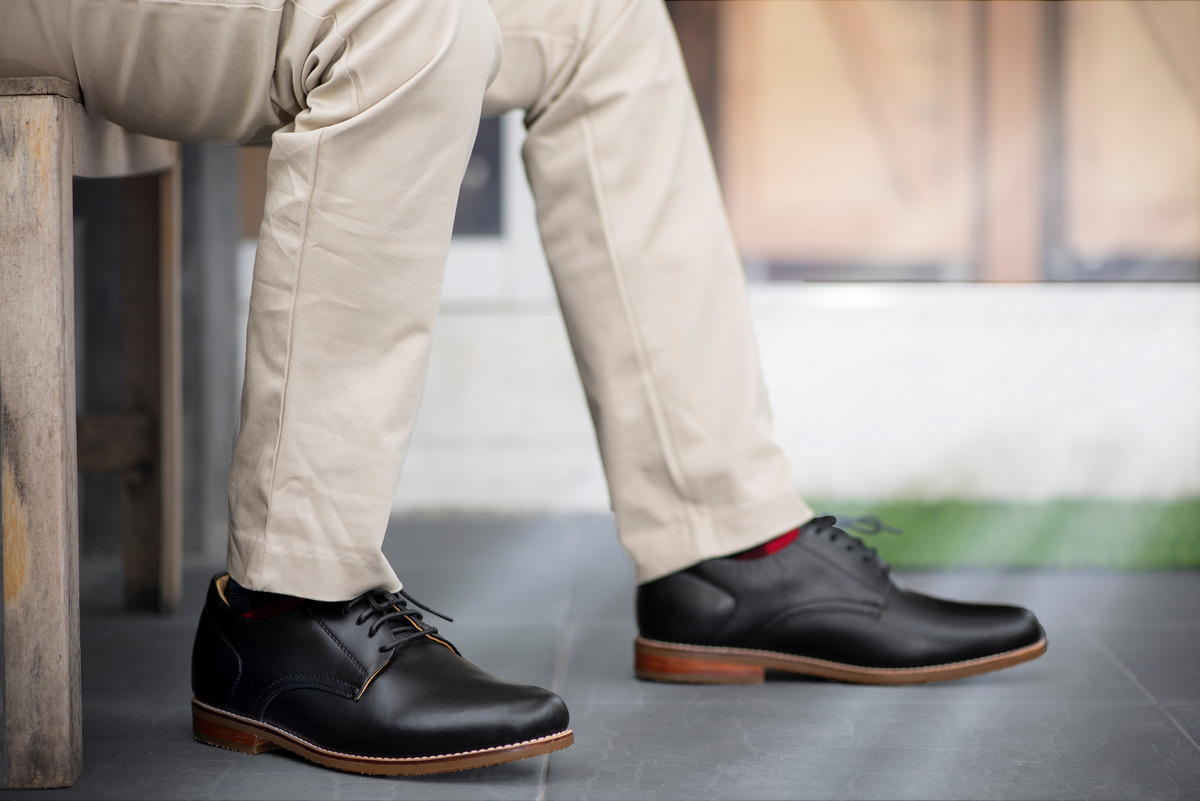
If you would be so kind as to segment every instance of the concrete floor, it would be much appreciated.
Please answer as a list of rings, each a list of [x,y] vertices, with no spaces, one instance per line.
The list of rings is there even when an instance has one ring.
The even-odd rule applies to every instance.
[[[191,638],[208,577],[221,567],[211,559],[187,562],[184,609],[173,618],[125,613],[120,607],[119,566],[109,563],[84,565],[82,593],[84,768],[79,784],[66,790],[2,792],[0,799],[199,798],[266,799],[339,798],[701,799],[902,798],[929,799],[1167,799],[1200,798],[1200,573],[967,572],[909,573],[900,577],[909,586],[951,597],[1024,603],[1037,611],[1050,636],[1050,651],[1044,658],[1008,671],[945,684],[899,688],[854,686],[787,678],[749,687],[701,687],[637,682],[631,674],[633,576],[606,516],[578,516],[396,520],[388,544],[389,556],[416,597],[459,621],[439,627],[476,663],[505,678],[552,687],[566,698],[577,744],[554,755],[487,769],[423,778],[372,778],[333,772],[279,751],[251,757],[202,745],[191,739],[188,699]]]

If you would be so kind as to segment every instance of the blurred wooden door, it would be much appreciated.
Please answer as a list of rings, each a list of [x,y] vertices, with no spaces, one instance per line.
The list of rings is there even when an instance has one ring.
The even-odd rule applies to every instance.
[[[821,2],[735,2],[724,6],[721,33],[723,68],[720,163],[731,219],[743,250],[751,256],[781,263],[804,261],[810,271],[847,272],[864,269],[898,277],[951,277],[967,273],[973,243],[970,194],[976,139],[971,116],[973,91],[970,10],[965,3]]]
[[[1200,2],[1074,2],[1049,5],[1052,24],[1059,28],[1062,50],[1059,105],[1056,178],[1061,205],[1048,254],[1047,275],[1057,278],[1175,278],[1196,277],[1194,265],[1200,252]]]
[[[1101,277],[1200,278],[1200,2],[984,2],[909,0],[756,0],[752,2],[676,3],[673,9],[690,69],[702,74],[697,91],[714,139],[732,224],[748,259],[763,261],[778,277],[1024,280]]]

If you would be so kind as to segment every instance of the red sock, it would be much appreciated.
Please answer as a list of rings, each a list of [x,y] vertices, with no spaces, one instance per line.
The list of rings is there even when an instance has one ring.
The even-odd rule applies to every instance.
[[[758,559],[780,551],[792,543],[799,534],[799,527],[785,533],[765,543],[739,553],[733,554],[730,558],[745,560]]]

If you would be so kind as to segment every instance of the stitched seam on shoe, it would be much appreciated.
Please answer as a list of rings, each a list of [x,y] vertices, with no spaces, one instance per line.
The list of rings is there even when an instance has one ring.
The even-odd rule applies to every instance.
[[[299,673],[289,675],[278,679],[260,693],[259,698],[252,707],[252,715],[256,718],[263,718],[266,708],[275,698],[292,689],[313,689],[326,690],[340,694],[336,685],[342,685],[350,691],[343,696],[352,698],[356,689],[354,685],[336,677],[321,674]],[[316,679],[328,680],[331,684],[325,685],[313,682],[301,682],[295,680],[305,676],[310,676]],[[290,682],[281,687],[275,686],[285,682]]]
[[[718,654],[763,656],[801,663],[816,663],[841,668],[850,668],[882,674],[903,674],[926,671],[935,668],[954,667],[985,663],[998,658],[1024,651],[1045,643],[1045,637],[1026,646],[982,657],[954,662],[941,663],[909,668],[879,668],[840,662],[773,651],[722,646],[706,646],[650,640],[642,637],[643,642],[652,646],[676,646],[683,650],[698,650]]]
[[[524,745],[549,741],[572,731],[568,728],[547,736],[487,748],[418,757],[372,757],[327,749],[320,746],[313,742],[265,722],[251,719],[195,700],[194,703],[211,711],[234,718],[246,723],[266,728],[311,747],[324,754],[347,757],[355,759],[394,763],[417,763],[444,758],[488,753]]]
[[[305,610],[309,615],[328,635],[341,650],[364,675],[368,673],[367,669],[354,656],[328,626],[315,615],[311,609],[305,608]]]

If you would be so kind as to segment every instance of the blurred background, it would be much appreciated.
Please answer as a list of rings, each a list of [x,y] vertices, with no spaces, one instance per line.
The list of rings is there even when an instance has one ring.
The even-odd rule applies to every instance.
[[[1200,564],[1200,2],[811,2],[669,2],[742,250],[779,439],[794,461],[796,485],[818,511],[877,514],[910,533],[877,544],[897,564],[1154,568]],[[464,182],[425,400],[393,509],[400,516],[484,514],[606,515],[608,500],[591,426],[541,250],[519,154],[524,129],[519,114],[484,120]],[[184,163],[186,546],[191,553],[224,554],[228,462],[236,427],[246,309],[264,186],[265,147],[188,146]],[[104,181],[76,181],[77,314],[80,409],[103,412],[119,405],[119,240],[114,186]],[[119,477],[81,475],[81,539],[85,557],[119,552]]]

